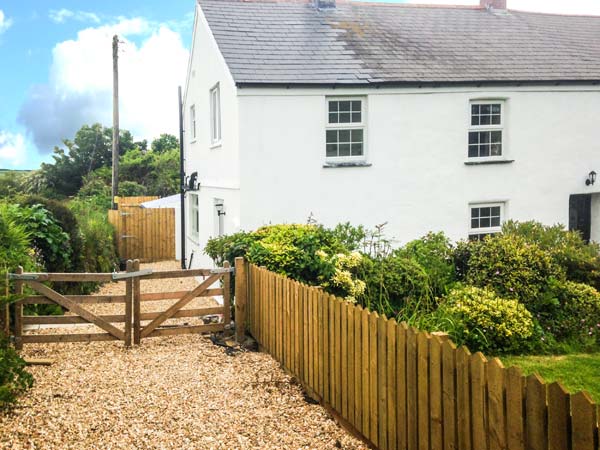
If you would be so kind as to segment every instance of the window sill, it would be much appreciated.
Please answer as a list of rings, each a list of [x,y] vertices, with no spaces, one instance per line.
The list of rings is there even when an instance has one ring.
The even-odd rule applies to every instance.
[[[505,164],[510,164],[514,162],[516,160],[506,159],[490,159],[486,160],[472,160],[474,161],[468,160],[463,163],[468,166],[481,165]]]
[[[217,141],[219,142],[212,143],[209,147],[209,149],[216,149],[222,147],[222,141]]]
[[[369,167],[373,164],[362,161],[361,162],[357,161],[355,162],[327,162],[323,164],[323,168],[335,168],[356,167]]]
[[[197,139],[193,139],[188,143],[193,144],[195,144],[197,141]]]
[[[194,245],[198,246],[200,245],[199,240],[195,240],[194,238],[188,236],[187,239],[187,240],[193,244],[196,244]]]

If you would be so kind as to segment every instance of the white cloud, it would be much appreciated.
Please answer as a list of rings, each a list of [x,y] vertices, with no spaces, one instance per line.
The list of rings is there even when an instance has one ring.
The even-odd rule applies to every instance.
[[[121,19],[115,24],[84,29],[77,34],[77,38],[59,43],[53,48],[53,58],[48,83],[35,86],[31,91],[19,114],[19,122],[25,126],[39,150],[44,153],[48,152],[64,138],[70,138],[82,125],[97,122],[110,126],[112,121],[112,36],[117,33],[122,42],[119,54],[120,96],[120,124],[122,128],[130,130],[136,138],[151,139],[165,132],[177,134],[178,126],[177,101],[177,86],[182,85],[185,79],[188,55],[179,34],[164,26],[153,24],[141,18]]]
[[[51,10],[49,14],[49,18],[56,23],[64,23],[66,20],[71,19],[78,21],[85,22],[89,22],[100,23],[100,17],[94,13],[82,11],[73,11],[63,8],[59,10]]]
[[[23,135],[0,130],[0,168],[4,168],[7,166],[15,167],[24,162],[26,151],[25,139]]]
[[[12,24],[12,19],[6,17],[3,11],[4,10],[0,10],[0,34],[4,33]]]

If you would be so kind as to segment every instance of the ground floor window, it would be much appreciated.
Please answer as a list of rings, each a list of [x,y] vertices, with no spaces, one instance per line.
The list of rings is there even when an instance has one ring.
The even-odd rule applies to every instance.
[[[199,237],[199,200],[197,194],[189,194],[189,219],[190,235],[192,239],[197,240]]]
[[[504,208],[504,203],[493,203],[491,204],[476,204],[470,205],[470,217],[469,240],[479,240],[488,235],[500,232],[502,227]]]

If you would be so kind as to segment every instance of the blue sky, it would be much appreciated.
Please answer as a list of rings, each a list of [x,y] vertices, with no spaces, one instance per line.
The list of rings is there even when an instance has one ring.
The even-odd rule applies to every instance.
[[[137,138],[151,139],[163,132],[177,133],[176,91],[178,85],[184,83],[193,22],[194,0],[107,0],[103,1],[49,0],[0,0],[0,168],[37,168],[41,162],[50,160],[53,146],[59,144],[61,138],[70,137],[83,123],[99,122],[110,125],[111,109],[110,97],[111,79],[111,36],[116,33],[124,39],[120,55],[122,92],[121,105],[122,127],[131,130]],[[508,8],[559,13],[600,14],[600,0],[508,0]],[[479,4],[478,0],[426,0],[422,3]]]

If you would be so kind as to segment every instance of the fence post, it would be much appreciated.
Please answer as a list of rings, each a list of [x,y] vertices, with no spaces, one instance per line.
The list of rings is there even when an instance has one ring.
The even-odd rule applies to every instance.
[[[15,328],[14,332],[15,338],[15,348],[20,351],[23,347],[22,337],[23,333],[23,305],[20,300],[15,303]],[[18,279],[15,283],[15,292],[18,296],[23,294],[23,281]],[[16,273],[21,275],[24,271],[22,266],[18,266]]]
[[[231,272],[225,272],[223,279],[223,305],[224,311],[223,320],[224,326],[230,325],[231,320],[231,282],[230,284],[231,276]],[[225,269],[230,269],[230,264],[227,260],[222,264]]]
[[[7,338],[10,334],[10,319],[9,302],[0,309],[0,333],[4,333]],[[5,292],[7,299],[10,293],[10,284],[9,279],[8,272],[6,272],[5,287]]]
[[[246,309],[248,289],[248,279],[246,263],[243,257],[235,257],[235,272],[236,276],[235,281],[235,315],[236,335],[236,339],[239,344],[244,340],[246,325]]]
[[[125,311],[125,347],[131,347],[132,341],[132,325],[133,303],[133,278],[126,278]],[[133,261],[129,259],[126,263],[126,272],[133,272]]]
[[[141,311],[140,298],[141,300],[140,285],[141,285],[139,277],[132,278],[133,282],[133,342],[135,345],[139,345],[141,341]],[[139,271],[140,267],[140,263],[138,259],[133,261],[133,271]]]

